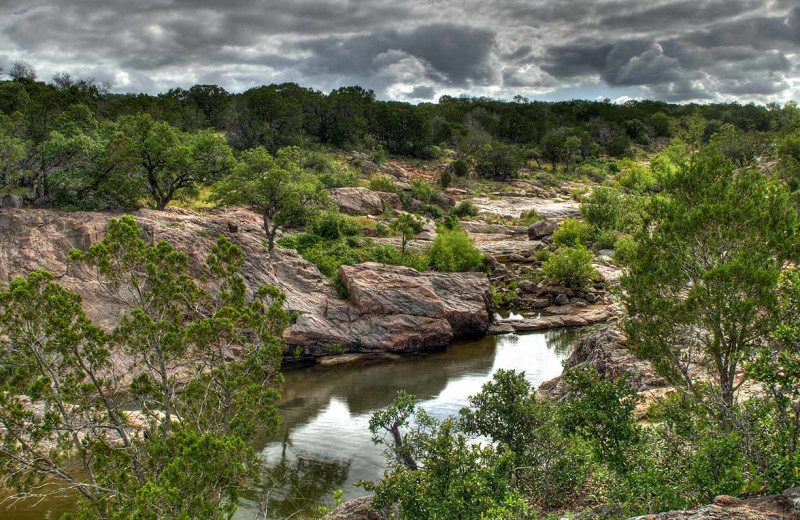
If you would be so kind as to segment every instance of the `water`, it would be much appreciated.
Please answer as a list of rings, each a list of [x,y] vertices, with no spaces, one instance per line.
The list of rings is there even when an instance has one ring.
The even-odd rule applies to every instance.
[[[265,463],[264,481],[260,488],[246,492],[235,520],[253,520],[266,510],[270,519],[303,518],[321,504],[331,504],[333,491],[341,489],[345,500],[364,495],[363,489],[351,485],[358,480],[378,480],[384,471],[383,449],[372,444],[368,424],[371,413],[390,404],[399,389],[417,396],[419,402],[427,412],[439,419],[457,413],[498,368],[525,371],[527,379],[535,386],[562,373],[561,361],[570,354],[576,331],[556,331],[526,335],[491,336],[477,340],[455,344],[444,351],[405,356],[394,360],[329,367],[316,367],[286,371],[286,382],[280,407],[284,420],[281,430],[273,437],[260,439],[255,446]],[[58,513],[69,510],[70,499],[64,498],[50,500],[20,511],[0,510],[0,518],[11,520],[58,518]]]

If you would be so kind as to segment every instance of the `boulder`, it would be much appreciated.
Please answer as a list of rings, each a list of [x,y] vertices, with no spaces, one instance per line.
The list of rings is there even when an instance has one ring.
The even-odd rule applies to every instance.
[[[384,192],[376,192],[383,202],[389,207],[398,210],[403,208],[402,201],[398,195],[394,193]]]
[[[342,212],[353,215],[377,215],[382,213],[383,209],[382,199],[378,193],[362,187],[345,187],[343,188],[336,188],[331,190],[331,196],[339,207]]]
[[[361,169],[363,173],[367,175],[371,175],[380,171],[377,164],[370,160],[366,160],[362,159],[357,162],[357,166]]]
[[[530,225],[528,229],[528,237],[535,240],[541,239],[552,234],[558,227],[558,222],[554,220],[541,220]]]
[[[0,201],[0,208],[11,209],[21,209],[23,206],[23,199],[21,196],[13,194],[5,194]]]
[[[391,176],[402,179],[407,179],[409,176],[408,172],[402,167],[394,163],[385,163],[380,166],[380,171]]]
[[[435,292],[442,301],[445,311],[445,316],[451,327],[454,338],[487,334],[493,312],[493,302],[489,280],[483,273],[423,273],[431,282]]]
[[[557,295],[555,299],[555,303],[562,306],[567,305],[570,303],[570,298],[566,295],[567,294],[561,293]]]

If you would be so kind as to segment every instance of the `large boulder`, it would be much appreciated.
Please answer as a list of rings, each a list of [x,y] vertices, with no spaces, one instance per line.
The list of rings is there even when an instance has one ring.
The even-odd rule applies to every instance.
[[[343,188],[336,188],[331,190],[331,196],[339,207],[342,212],[353,215],[377,215],[383,213],[383,205],[381,196],[378,193],[363,187],[345,187]]]
[[[0,201],[0,208],[13,209],[19,209],[23,207],[23,199],[21,196],[13,194],[5,194]]]
[[[437,295],[429,278],[411,268],[398,266],[389,266],[372,262],[350,266],[341,266],[340,277],[349,294],[351,301],[362,313],[378,316],[404,314],[444,319],[445,315],[444,305]]]
[[[553,234],[558,228],[559,223],[555,220],[546,219],[538,221],[530,225],[528,229],[528,235],[530,239],[538,240]]]
[[[464,337],[487,334],[493,313],[493,302],[490,283],[486,275],[482,273],[425,273],[426,277],[431,281],[434,291],[442,301],[445,312],[445,316],[452,328],[454,337]]]

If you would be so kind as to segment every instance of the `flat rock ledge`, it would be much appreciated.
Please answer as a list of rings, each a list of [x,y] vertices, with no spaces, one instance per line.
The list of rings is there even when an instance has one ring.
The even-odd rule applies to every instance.
[[[579,306],[568,305],[561,307],[550,307],[543,310],[543,315],[515,320],[505,320],[494,323],[489,328],[489,334],[521,333],[554,329],[558,328],[583,327],[608,322],[617,318],[620,310],[614,305]],[[546,314],[551,311],[555,314]]]

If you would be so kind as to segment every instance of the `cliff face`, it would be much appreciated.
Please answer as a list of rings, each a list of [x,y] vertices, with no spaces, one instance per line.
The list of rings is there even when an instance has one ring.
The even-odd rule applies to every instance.
[[[189,257],[191,274],[198,276],[204,273],[203,261],[217,238],[223,234],[242,249],[247,261],[241,273],[250,288],[271,284],[280,287],[287,295],[287,309],[300,313],[297,322],[286,331],[287,352],[294,352],[298,346],[304,355],[324,355],[333,344],[352,351],[405,351],[446,346],[453,337],[486,333],[491,315],[491,292],[487,276],[477,273],[449,274],[420,273],[408,268],[368,264],[344,267],[340,275],[351,293],[350,300],[341,299],[327,279],[316,268],[293,251],[276,248],[271,259],[264,244],[260,216],[245,209],[219,210],[200,215],[185,210],[171,209],[163,212],[144,210],[132,212],[148,241],[166,240]],[[65,287],[82,295],[87,314],[104,327],[113,327],[125,310],[107,296],[89,273],[71,264],[65,259],[70,248],[85,249],[103,237],[109,219],[120,214],[83,212],[67,213],[49,210],[0,209],[0,284],[38,269],[48,270]]]

